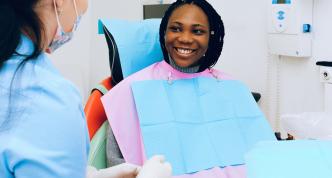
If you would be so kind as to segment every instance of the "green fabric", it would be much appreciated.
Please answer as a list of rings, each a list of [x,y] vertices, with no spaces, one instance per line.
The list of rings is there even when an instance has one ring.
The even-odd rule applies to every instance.
[[[108,91],[106,87],[102,84],[98,84],[92,91],[97,90],[101,92],[102,94],[103,95],[107,93]]]
[[[89,154],[88,163],[89,165],[94,167],[98,169],[106,168],[107,166],[106,146],[107,134],[107,129],[109,126],[109,124],[107,120],[106,120],[98,130],[94,136],[93,137],[90,143],[90,150]]]

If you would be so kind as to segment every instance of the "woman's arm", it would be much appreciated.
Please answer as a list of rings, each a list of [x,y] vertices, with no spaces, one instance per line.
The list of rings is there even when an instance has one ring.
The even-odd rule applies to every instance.
[[[125,161],[123,157],[121,152],[114,135],[111,127],[109,126],[107,130],[107,140],[106,147],[107,163],[109,167],[113,166],[118,165],[125,162]]]

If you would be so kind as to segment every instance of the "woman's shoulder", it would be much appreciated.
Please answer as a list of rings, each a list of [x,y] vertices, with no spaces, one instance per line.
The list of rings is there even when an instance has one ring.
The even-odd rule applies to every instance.
[[[12,143],[6,146],[9,150],[20,152],[24,148],[18,148],[10,147],[10,145],[21,145],[25,147],[24,151],[32,156],[38,156],[33,155],[37,149],[43,150],[47,149],[55,151],[59,151],[65,149],[78,148],[87,150],[88,146],[87,135],[88,137],[81,98],[78,92],[71,82],[65,79],[47,62],[48,58],[43,54],[37,58],[26,62],[16,74],[11,86],[6,87],[6,92],[0,92],[1,97],[7,98],[1,102],[9,104],[6,110],[0,110],[2,114],[10,113],[9,127],[7,136],[2,139]],[[74,139],[78,146],[70,144]],[[29,140],[28,144],[25,140]]]
[[[151,80],[156,78],[156,73],[159,69],[158,68],[160,64],[160,62],[156,62],[147,67],[142,69],[142,70],[136,72],[125,78],[115,86],[112,90],[118,88],[127,87],[131,85],[131,83],[135,82],[136,81],[147,80]]]
[[[219,78],[223,80],[235,80],[235,78],[231,75],[221,70],[215,68],[211,68],[210,70],[210,74],[211,73]]]
[[[44,97],[49,98],[51,102],[60,101],[64,103],[71,104],[69,103],[81,104],[81,98],[80,94],[77,89],[72,82],[64,78],[50,62],[48,58],[45,56],[41,59],[37,60],[35,64],[31,66],[27,66],[27,68],[32,68],[26,72],[33,71],[30,76],[29,76],[24,80],[31,81],[28,85],[32,86],[25,89],[33,89],[30,91],[37,95],[41,94],[45,94]]]
[[[153,64],[129,76],[125,78],[115,86],[107,93],[102,97],[102,101],[107,101],[115,99],[116,100],[120,96],[124,97],[129,100],[130,96],[132,96],[131,89],[132,82],[133,83],[137,81],[148,80],[156,79],[156,73],[158,73],[160,62],[157,62]]]
[[[59,97],[70,97],[71,99],[80,100],[80,96],[77,90],[73,84],[62,76],[56,68],[55,68],[46,54],[42,52],[39,56],[31,59],[25,60],[26,55],[30,54],[33,49],[33,45],[31,41],[26,37],[22,35],[22,40],[17,49],[17,53],[22,55],[13,55],[10,59],[5,62],[0,71],[0,87],[4,92],[2,93],[9,93],[9,91],[16,91],[20,93],[27,94],[34,94],[38,95],[37,91],[42,93],[39,94],[51,93]]]
[[[59,123],[66,122],[67,115],[76,115],[75,118],[84,118],[81,97],[75,86],[69,81],[63,77],[61,75],[53,66],[48,58],[45,54],[42,54],[34,59],[29,60],[17,71],[15,75],[9,75],[6,80],[6,84],[1,84],[2,92],[0,89],[0,96],[6,99],[1,102],[10,103],[9,109],[18,110],[20,114],[15,114],[14,119],[12,120],[17,120],[15,117],[27,119],[27,121],[36,121],[40,119],[44,125],[52,126],[43,121],[43,117],[56,120]],[[16,65],[14,61],[11,61],[12,65]],[[3,112],[7,112],[4,109]],[[13,80],[13,76],[15,76]]]

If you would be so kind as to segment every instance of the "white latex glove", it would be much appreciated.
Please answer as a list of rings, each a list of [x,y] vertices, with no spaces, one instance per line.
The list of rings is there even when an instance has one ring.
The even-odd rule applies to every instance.
[[[140,167],[132,164],[127,163],[123,163],[123,164],[118,165],[104,169],[97,170],[96,168],[89,166],[87,168],[87,174],[86,178],[135,178],[137,175],[140,169]]]
[[[164,156],[158,155],[156,156],[154,156],[150,159],[145,162],[142,168],[137,176],[137,178],[171,178],[172,174],[172,168],[170,164],[171,163],[165,162]]]

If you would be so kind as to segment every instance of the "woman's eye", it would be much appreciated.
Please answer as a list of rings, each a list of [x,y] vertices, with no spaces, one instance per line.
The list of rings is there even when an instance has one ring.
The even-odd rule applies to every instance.
[[[205,33],[205,31],[200,29],[195,29],[194,28],[193,33],[197,35],[201,35]]]
[[[169,27],[169,29],[173,32],[180,32],[182,30],[178,27],[176,27],[172,26],[174,27]]]

